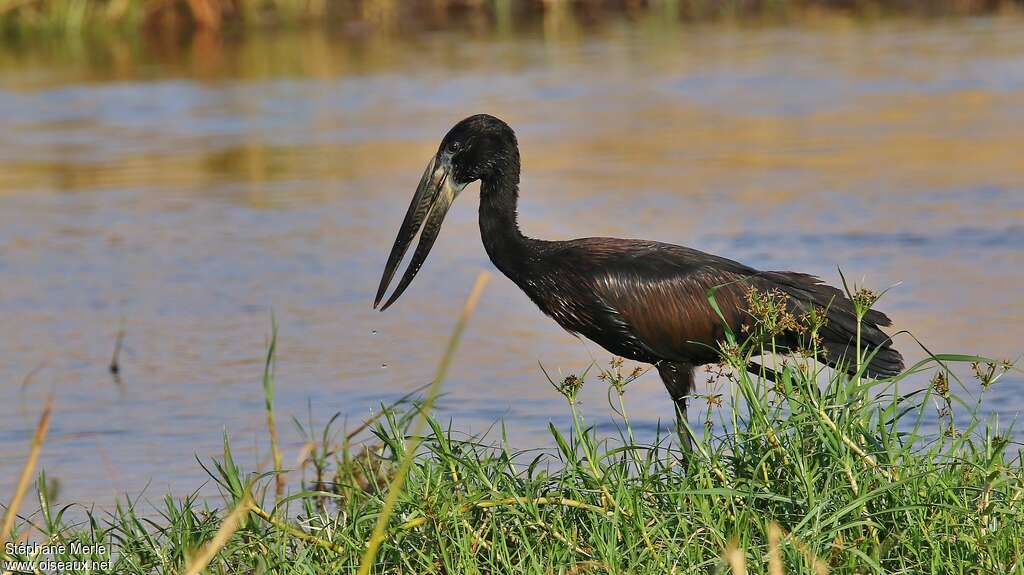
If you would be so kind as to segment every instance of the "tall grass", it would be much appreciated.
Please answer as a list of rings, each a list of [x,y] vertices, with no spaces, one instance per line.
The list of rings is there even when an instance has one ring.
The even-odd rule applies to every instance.
[[[935,353],[896,377],[877,381],[819,367],[806,358],[776,363],[778,382],[727,367],[771,346],[771,339],[752,338],[748,344],[723,343],[723,363],[706,394],[694,396],[702,414],[692,422],[693,450],[680,452],[672,432],[640,433],[629,418],[629,390],[641,370],[630,370],[621,360],[553,382],[573,422],[567,433],[550,426],[552,448],[519,450],[502,439],[465,438],[429,414],[429,403],[387,408],[357,436],[347,433],[337,442],[333,418],[322,431],[303,427],[310,442],[300,467],[314,471],[301,488],[274,500],[275,471],[261,474],[242,469],[234,460],[227,435],[221,457],[204,465],[224,497],[219,506],[166,496],[158,517],[144,517],[129,500],[105,515],[86,511],[82,522],[68,523],[41,498],[41,510],[20,523],[11,537],[58,542],[103,542],[104,552],[60,554],[55,560],[112,560],[111,573],[181,573],[203,562],[207,573],[351,573],[360,568],[373,573],[1018,573],[1024,570],[1024,478],[1021,444],[995,419],[982,419],[977,408],[1011,365],[971,356]],[[575,399],[581,386],[607,385],[617,431],[600,434]],[[966,384],[957,389],[956,364],[970,364],[980,384],[977,398],[968,397]],[[926,373],[927,386],[899,391]],[[368,544],[377,544],[369,563]],[[868,349],[852,363],[864,363]]]

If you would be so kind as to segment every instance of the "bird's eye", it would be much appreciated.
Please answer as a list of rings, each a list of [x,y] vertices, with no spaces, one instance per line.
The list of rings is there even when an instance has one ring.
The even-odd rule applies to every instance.
[[[449,151],[449,152],[454,153],[458,152],[461,148],[462,147],[460,142],[456,141],[450,143],[448,147]]]

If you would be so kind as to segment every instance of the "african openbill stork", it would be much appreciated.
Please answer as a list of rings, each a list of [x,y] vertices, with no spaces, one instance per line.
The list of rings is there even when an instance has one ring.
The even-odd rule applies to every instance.
[[[416,250],[398,286],[380,310],[384,311],[403,293],[422,266],[452,202],[469,183],[480,180],[479,224],[484,248],[495,266],[520,287],[542,311],[571,333],[585,336],[618,356],[655,365],[677,409],[677,416],[685,419],[686,399],[693,386],[694,367],[719,361],[718,343],[724,339],[723,317],[734,334],[743,338],[743,323],[748,317],[746,289],[785,293],[788,310],[797,315],[809,311],[812,306],[825,311],[827,322],[819,331],[821,355],[816,359],[834,367],[853,353],[857,322],[852,302],[841,291],[810,275],[785,271],[759,271],[737,262],[686,247],[652,241],[599,237],[560,241],[535,240],[522,234],[516,220],[521,157],[514,131],[499,118],[483,114],[461,120],[448,132],[424,172],[391,251],[373,305],[377,308],[415,235],[423,227]],[[902,357],[879,327],[892,324],[887,316],[875,310],[867,312],[861,327],[862,342],[876,350],[865,370],[870,377],[895,375],[904,367]],[[782,333],[781,346],[796,345],[797,333]],[[707,299],[708,290],[717,287],[714,297],[722,315],[718,316]]]

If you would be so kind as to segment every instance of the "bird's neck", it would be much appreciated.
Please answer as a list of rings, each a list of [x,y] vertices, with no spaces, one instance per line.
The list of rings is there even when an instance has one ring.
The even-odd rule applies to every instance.
[[[521,275],[528,263],[533,241],[522,234],[518,226],[517,215],[519,172],[518,158],[514,157],[493,176],[482,181],[479,219],[482,241],[491,260],[505,275],[515,280],[517,275]]]

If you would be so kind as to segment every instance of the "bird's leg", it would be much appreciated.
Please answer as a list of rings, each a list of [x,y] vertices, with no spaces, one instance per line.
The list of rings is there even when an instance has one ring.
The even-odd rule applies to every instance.
[[[657,365],[659,373],[668,392],[674,403],[676,415],[677,432],[679,436],[681,447],[687,452],[692,449],[692,437],[686,425],[687,398],[693,387],[694,376],[693,372],[694,368],[690,363],[661,361]]]
[[[682,449],[686,452],[692,451],[692,438],[688,428],[685,423],[687,419],[687,399],[684,397],[673,400],[675,405],[676,413],[676,429]]]

